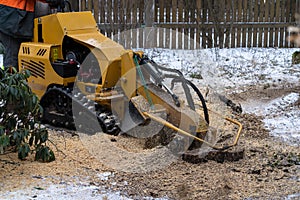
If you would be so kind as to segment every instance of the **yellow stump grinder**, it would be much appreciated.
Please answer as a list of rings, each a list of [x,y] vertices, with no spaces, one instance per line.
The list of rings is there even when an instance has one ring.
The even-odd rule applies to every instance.
[[[239,122],[227,118],[225,119],[238,126],[238,132],[231,143],[217,146],[205,140],[209,130],[209,116],[205,101],[198,88],[190,81],[186,79],[180,71],[163,67],[157,64],[143,53],[125,49],[119,44],[101,34],[91,12],[57,12],[36,18],[34,22],[34,35],[31,42],[22,43],[19,52],[19,71],[26,69],[31,73],[28,83],[32,90],[39,98],[44,111],[43,120],[56,126],[61,126],[89,133],[94,133],[99,131],[109,134],[117,135],[121,132],[129,132],[140,126],[150,126],[152,121],[164,127],[157,134],[164,132],[172,132],[169,139],[177,141],[174,145],[178,152],[199,148],[203,143],[215,149],[221,150],[226,149],[237,144],[242,127]],[[185,95],[184,101],[172,91],[174,84],[181,84]],[[63,10],[67,1],[57,1],[49,0],[50,5]],[[135,137],[152,137],[152,127],[148,133],[134,132]],[[198,100],[202,103],[199,110],[195,104],[192,93],[197,95]]]

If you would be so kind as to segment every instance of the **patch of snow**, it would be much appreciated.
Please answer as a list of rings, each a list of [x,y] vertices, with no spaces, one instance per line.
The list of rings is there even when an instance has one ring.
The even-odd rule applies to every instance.
[[[285,198],[285,200],[289,200],[300,199],[300,193],[296,193],[298,194],[287,195],[289,196]]]
[[[111,172],[104,172],[100,174],[98,174],[98,177],[101,179],[99,180],[105,181],[109,180],[109,178],[114,176],[115,175]]]
[[[64,200],[73,200],[92,199],[90,200],[97,199],[105,199],[103,198],[112,199],[129,200],[129,198],[123,196],[118,192],[109,192],[102,190],[97,186],[89,186],[67,185],[57,185],[53,184],[44,189],[45,188],[32,189],[30,188],[11,192],[7,192],[2,195],[1,199],[20,200],[36,199],[57,200],[57,199]]]
[[[297,128],[300,127],[300,110],[294,104],[300,97],[299,93],[290,93],[283,96],[266,102],[262,102],[256,101],[248,103],[243,106],[245,112],[254,113],[259,116],[264,116],[264,122],[267,129],[271,131],[271,135],[282,139],[282,140],[291,144],[299,145],[300,137],[300,130]]]
[[[93,200],[105,199],[112,200],[134,200],[130,198],[123,195],[118,191],[110,191],[103,187],[94,185],[86,184],[68,184],[64,183],[62,184],[54,184],[48,185],[44,187],[33,187],[25,189],[22,189],[14,191],[8,191],[1,194],[1,200],[25,200],[32,199],[55,200],[82,200],[86,199]],[[142,197],[139,199],[150,200],[168,200],[165,198]]]
[[[299,145],[300,137],[300,130],[296,127],[300,127],[300,110],[294,107],[293,105],[300,97],[298,93],[291,93],[283,97],[273,100],[266,108],[266,116],[264,120],[266,127],[270,130],[272,135],[281,138],[285,141],[291,143]]]

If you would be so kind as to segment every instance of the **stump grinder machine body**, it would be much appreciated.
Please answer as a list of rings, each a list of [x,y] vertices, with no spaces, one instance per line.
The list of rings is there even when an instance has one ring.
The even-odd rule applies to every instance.
[[[204,140],[209,128],[209,122],[208,111],[201,93],[193,83],[185,79],[180,71],[159,66],[142,52],[135,52],[131,50],[126,50],[119,44],[101,34],[91,12],[59,12],[36,18],[34,22],[34,36],[31,42],[22,43],[19,52],[19,71],[26,69],[31,72],[31,76],[27,81],[32,90],[39,98],[44,111],[43,120],[56,126],[62,126],[90,133],[100,131],[110,134],[116,135],[121,132],[129,132],[136,127],[151,125],[151,121],[161,125],[166,129],[173,130],[173,139],[180,138],[176,144],[181,152],[189,149],[198,148],[204,143],[216,149],[222,150],[237,144],[241,130],[241,124],[231,119],[226,119],[239,126],[238,131],[234,139],[230,144],[223,146],[216,146]],[[181,84],[185,93],[186,103],[173,93],[166,83],[168,77],[171,85]],[[197,94],[202,104],[202,110],[197,110],[191,94],[190,88]],[[148,133],[138,133],[134,136],[144,135]],[[57,1],[63,3],[65,1]]]

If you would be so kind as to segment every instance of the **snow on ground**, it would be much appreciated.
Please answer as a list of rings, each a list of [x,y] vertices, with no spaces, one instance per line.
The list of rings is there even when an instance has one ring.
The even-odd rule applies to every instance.
[[[169,50],[157,49],[145,50],[146,53],[155,61],[163,65],[178,69],[185,73],[185,75],[197,74],[201,74],[207,84],[217,90],[223,90],[227,88],[239,88],[246,86],[260,84],[263,82],[271,84],[278,83],[285,81],[292,83],[299,82],[300,72],[300,65],[291,65],[292,54],[299,49],[293,48],[288,48],[284,49],[276,48],[233,48],[229,49],[212,49],[190,50]]]
[[[216,92],[223,94],[246,92],[252,87],[260,88],[263,91],[269,88],[275,88],[279,89],[292,88],[300,85],[300,65],[292,65],[292,54],[300,49],[294,48],[232,48],[230,49],[212,49],[190,50],[168,50],[158,49],[144,50],[148,56],[158,63],[168,67],[179,69],[184,73],[186,77],[203,77],[203,79],[198,81],[199,85],[205,86]],[[300,124],[300,111],[294,104],[299,98],[299,91],[295,92],[284,94],[274,99],[264,100],[251,98],[247,101],[241,103],[245,112],[254,112],[259,115],[265,117],[264,121],[267,128],[272,131],[270,135],[278,137],[287,142],[297,145],[300,143],[300,130],[297,128]]]
[[[86,200],[84,199],[93,200],[101,200],[99,199],[108,200],[134,200],[131,198],[129,198],[124,195],[122,195],[120,191],[111,190],[105,186],[98,185],[94,185],[87,181],[84,181],[78,177],[73,177],[75,180],[78,179],[76,182],[62,181],[58,184],[50,184],[47,182],[47,178],[43,178],[37,187],[32,185],[12,191],[8,191],[1,194],[0,199],[3,200],[26,200],[30,199],[65,200]],[[98,175],[101,181],[106,181],[112,185],[117,184],[114,182],[109,182],[109,178],[115,174],[109,172],[99,173]],[[149,200],[168,200],[165,198],[141,197],[138,199]],[[86,177],[87,180],[90,177]],[[123,184],[128,184],[127,182]]]
[[[128,200],[130,199],[123,196],[118,192],[99,191],[99,187],[95,186],[83,185],[58,185],[52,184],[54,185],[48,185],[46,189],[42,188],[31,188],[19,190],[12,192],[7,192],[2,195],[1,199],[5,199],[28,200],[30,196],[32,200],[33,199],[39,199],[58,200],[56,199],[65,200],[81,200],[87,197],[91,200],[103,199],[120,200]]]
[[[299,126],[300,128],[300,113],[299,108],[294,107],[294,103],[299,99],[299,93],[288,93],[288,94],[278,98],[272,100],[266,103],[261,104],[257,107],[249,107],[245,106],[246,111],[258,114],[265,117],[264,122],[266,127],[270,130],[272,135],[280,138],[284,141],[292,144],[299,145],[300,133]]]

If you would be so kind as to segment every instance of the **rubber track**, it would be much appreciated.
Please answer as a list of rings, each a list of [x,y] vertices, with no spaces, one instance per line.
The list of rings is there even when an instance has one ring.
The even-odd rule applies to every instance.
[[[83,94],[76,93],[76,95],[72,94],[71,88],[54,87],[49,89],[41,99],[41,104],[44,109],[43,121],[52,125],[66,128],[71,129],[75,129],[78,131],[90,134],[93,134],[97,132],[102,132],[110,134],[115,135],[119,133],[119,129],[116,123],[116,118],[108,111],[102,109],[99,105],[95,106],[95,102],[87,99]],[[58,105],[62,107],[61,108],[57,106],[62,99],[66,100],[60,103],[64,105]],[[54,112],[48,113],[51,108],[53,112],[53,107],[56,107]],[[60,97],[60,99],[57,98]]]

